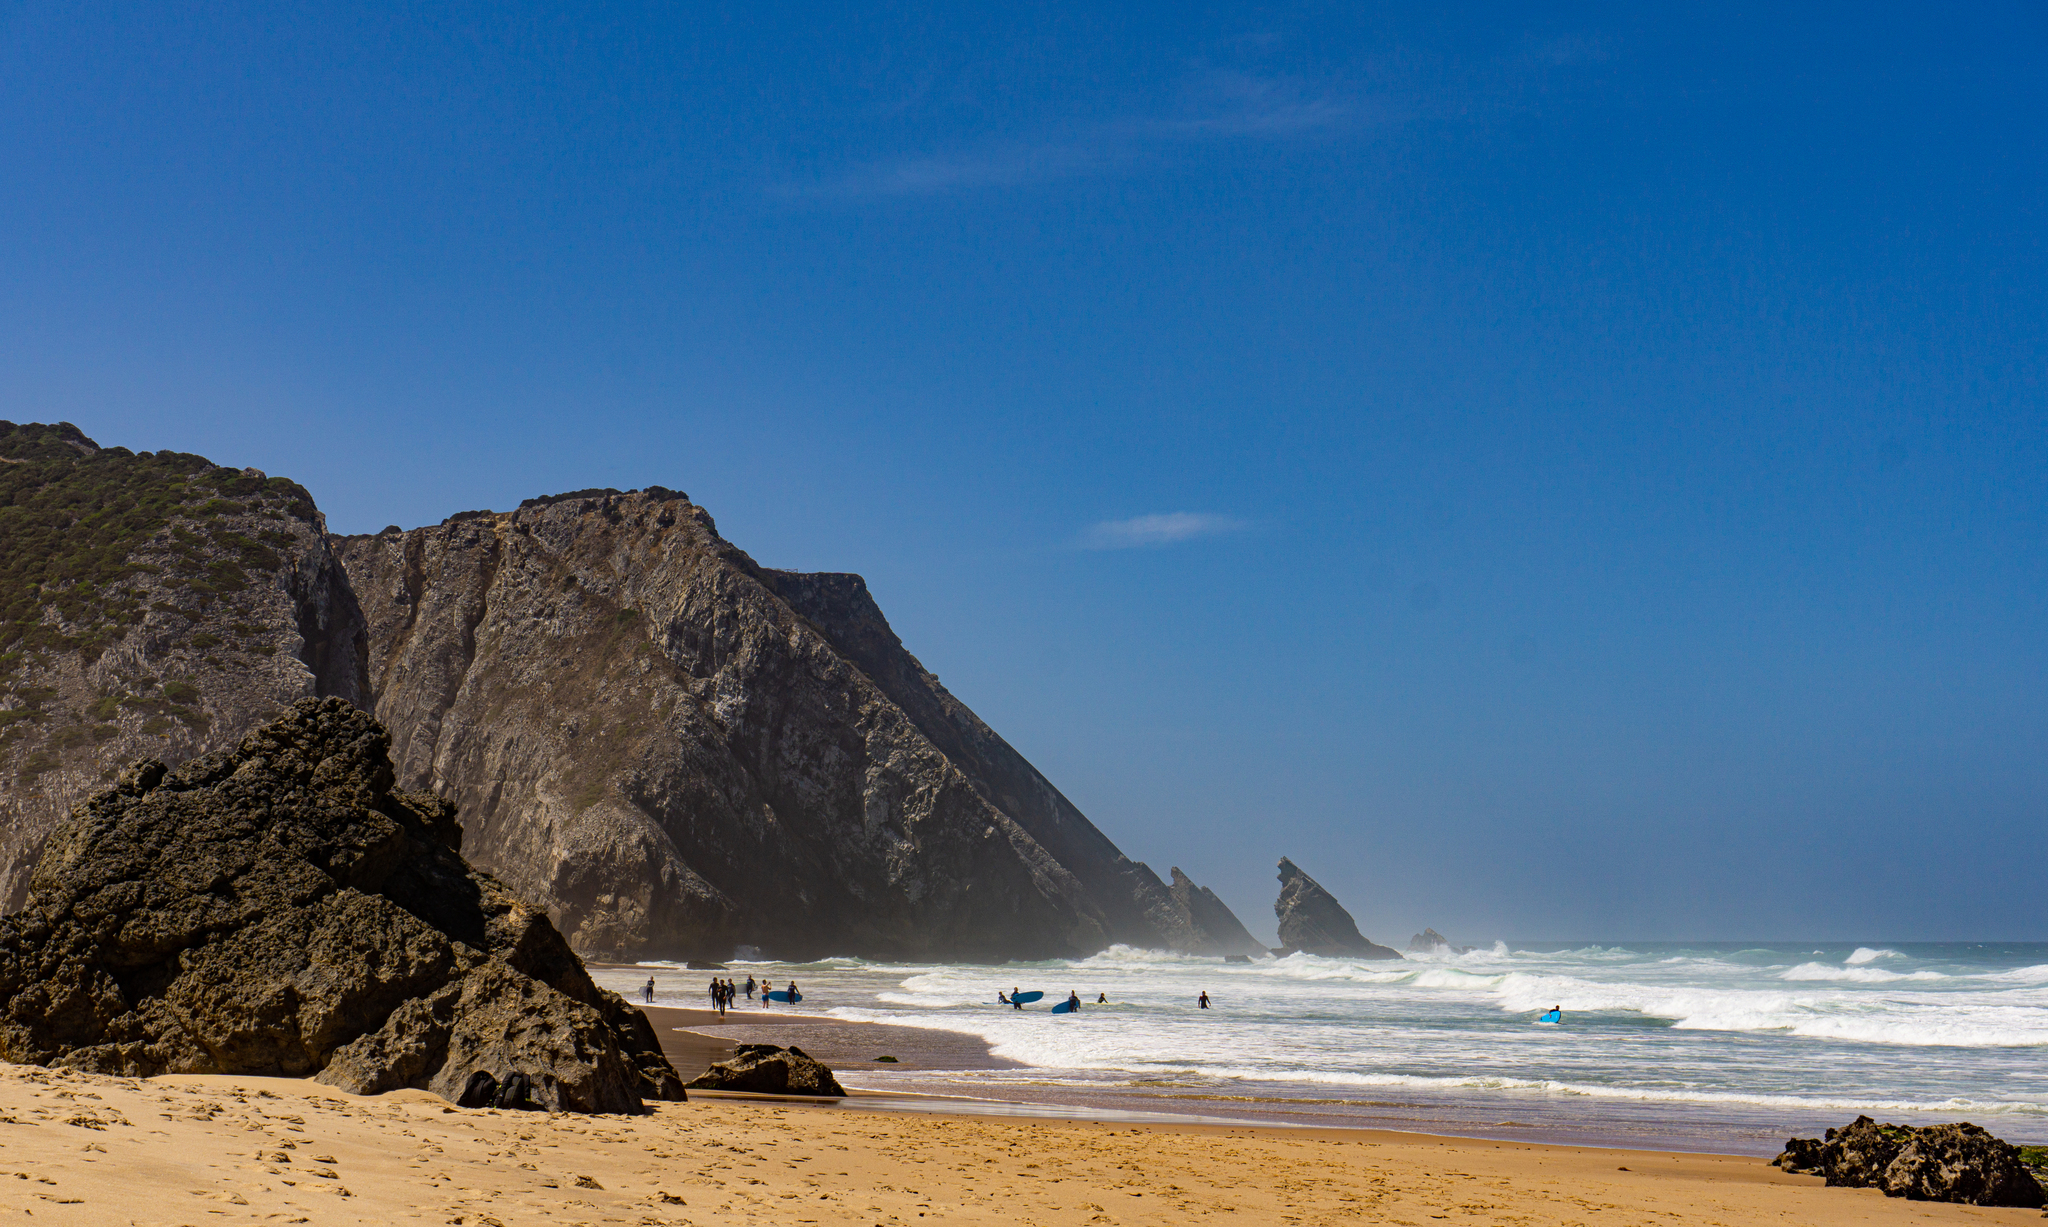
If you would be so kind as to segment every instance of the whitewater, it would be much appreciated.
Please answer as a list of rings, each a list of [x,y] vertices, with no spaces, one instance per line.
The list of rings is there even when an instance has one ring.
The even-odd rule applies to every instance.
[[[942,1029],[981,1037],[1009,1068],[896,1074],[883,1069],[841,1071],[850,1086],[991,1098],[1176,1110],[1200,1115],[1414,1128],[1481,1136],[1562,1138],[1768,1151],[1792,1131],[1813,1131],[1864,1113],[1910,1123],[1970,1118],[2014,1140],[2042,1142],[2048,1127],[2048,944],[1670,944],[1518,945],[1376,963],[1301,954],[1240,964],[1117,947],[1090,958],[995,966],[890,964],[838,958],[807,964],[731,962],[732,974],[803,985],[803,1010],[838,1019]],[[601,982],[624,992],[654,973],[660,1005],[702,1006],[704,975],[656,963],[600,973]],[[1048,994],[1023,1012],[996,1005],[996,993],[1016,987]],[[1088,1004],[1075,1016],[1048,1013],[1071,990]],[[1552,1005],[1565,1012],[1561,1027],[1534,1023]],[[1195,1008],[1204,991],[1215,1008]]]

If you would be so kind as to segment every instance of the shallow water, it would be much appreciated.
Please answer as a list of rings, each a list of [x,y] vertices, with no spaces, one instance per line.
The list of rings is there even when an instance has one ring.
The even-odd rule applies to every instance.
[[[946,1029],[980,1036],[1024,1069],[905,1073],[846,1070],[847,1085],[1012,1099],[1337,1124],[1367,1124],[1482,1136],[1531,1137],[1757,1152],[1863,1112],[1907,1124],[1969,1118],[2014,1141],[2048,1138],[2048,944],[1631,945],[1506,948],[1383,964],[1297,955],[1245,965],[1117,947],[1088,959],[997,966],[878,964],[843,958],[802,965],[732,962],[734,976],[801,982],[806,1010],[837,1018]],[[600,980],[623,991],[654,974],[661,1004],[700,1006],[708,975],[650,963],[645,971],[603,970]],[[995,1005],[995,992],[1018,986],[1048,995],[1022,1012]],[[1089,1004],[1075,1016],[1048,1013],[1072,989]],[[1539,1011],[1562,1005],[1563,1026],[1535,1025]],[[1216,1008],[1194,1008],[1204,990]]]

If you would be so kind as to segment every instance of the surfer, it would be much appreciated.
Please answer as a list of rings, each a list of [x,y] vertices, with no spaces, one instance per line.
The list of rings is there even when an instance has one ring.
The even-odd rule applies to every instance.
[[[789,1001],[794,1004],[800,996],[796,982],[792,980],[788,986]]]
[[[1200,1009],[1206,1010],[1210,1008],[1210,1000],[1205,990],[1199,994],[1198,1005]]]
[[[1020,990],[1013,986],[1009,1002],[1014,1009],[1021,1011],[1022,1005],[1016,999]]]
[[[1078,1012],[1081,1006],[1081,1001],[1076,993],[1071,990],[1069,996],[1067,1003],[1069,1007],[1069,1012]]]
[[[750,974],[744,986],[745,993],[750,1001],[754,998],[757,985],[754,977]]]
[[[1106,992],[1098,995],[1098,1000],[1097,1004],[1107,1004]]]
[[[644,998],[646,1003],[653,1004],[655,997],[655,991],[656,983],[654,978],[650,977],[644,987]]]
[[[1010,998],[1006,996],[999,989],[998,994],[998,1000],[999,1004],[1011,1004]]]

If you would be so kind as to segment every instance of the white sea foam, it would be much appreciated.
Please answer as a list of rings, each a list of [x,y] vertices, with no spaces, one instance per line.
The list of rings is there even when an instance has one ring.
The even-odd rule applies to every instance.
[[[1780,978],[1791,981],[1841,981],[1863,983],[1885,983],[1914,980],[1942,980],[1950,978],[1941,973],[1929,970],[1918,970],[1904,973],[1866,966],[1838,966],[1811,962],[1800,964],[1781,973]]]
[[[1496,945],[1468,953],[1382,962],[1297,955],[1242,964],[1121,946],[1089,958],[996,966],[883,964],[849,959],[803,965],[745,964],[757,976],[803,983],[807,1012],[974,1034],[1026,1069],[960,1077],[1099,1086],[1205,1085],[1275,1088],[1257,1095],[1315,1096],[1311,1088],[1410,1088],[1417,1094],[1543,1094],[1563,1103],[1637,1100],[1788,1111],[2007,1113],[2032,1119],[2048,1111],[2048,948],[1915,947],[1814,951],[1808,946],[1694,948],[1595,946],[1541,952]],[[595,973],[607,987],[631,990],[654,974],[663,1003],[701,1005],[698,972],[652,963]],[[995,993],[1015,987],[1083,998],[1081,1014],[1054,1017],[1044,1001],[1019,1012],[995,1006]],[[1535,1015],[1555,1004],[1564,1007],[1565,1026],[1534,1027]],[[1204,991],[1215,1008],[1195,1008]]]

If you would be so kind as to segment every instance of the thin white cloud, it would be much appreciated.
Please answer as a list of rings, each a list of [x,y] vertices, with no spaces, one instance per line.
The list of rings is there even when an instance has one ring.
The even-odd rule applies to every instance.
[[[1044,141],[1008,143],[936,154],[893,158],[860,165],[811,185],[784,185],[778,194],[802,198],[859,198],[926,196],[958,191],[1041,183],[1123,170],[1155,158],[1174,147],[1215,140],[1284,140],[1336,129],[1359,118],[1356,104],[1335,96],[1307,91],[1295,82],[1234,73],[1205,74],[1191,86],[1178,114],[1121,118]]]
[[[1081,545],[1089,549],[1124,549],[1162,546],[1199,538],[1241,531],[1248,526],[1244,521],[1228,516],[1207,513],[1175,512],[1140,516],[1124,520],[1106,521],[1090,526],[1082,536]]]

